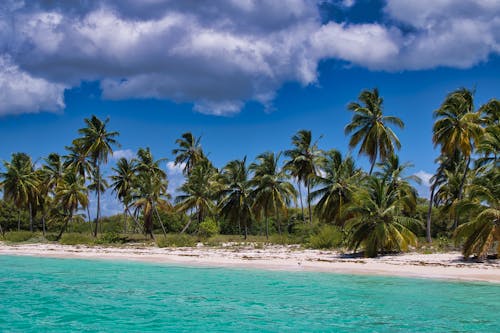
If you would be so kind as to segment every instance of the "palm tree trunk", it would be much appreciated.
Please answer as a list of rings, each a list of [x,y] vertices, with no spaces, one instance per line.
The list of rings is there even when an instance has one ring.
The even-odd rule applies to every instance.
[[[100,219],[100,172],[99,161],[96,161],[96,165],[97,183],[97,190],[96,188],[97,194],[97,205],[96,222],[95,226],[94,237],[97,237],[98,230],[98,226]]]
[[[309,222],[311,226],[313,224],[312,217],[312,212],[310,198],[310,182],[308,182],[307,185],[307,198],[308,204],[309,218]]]
[[[72,218],[72,214],[71,212],[69,216],[66,220],[58,235],[56,239],[56,241],[59,241],[61,238],[67,227],[68,223]]]
[[[4,235],[4,234],[1,224],[0,225],[0,232],[2,235],[3,237]]]
[[[126,205],[126,210],[127,212],[132,218],[135,223],[135,226],[140,229],[142,228],[139,222],[136,218],[135,215],[131,214],[131,213],[128,207]]]
[[[371,176],[376,162],[376,160],[374,160],[371,164],[371,166],[369,172],[369,176]]]
[[[275,205],[276,222],[277,222],[279,234],[280,236],[282,235],[281,224],[279,213],[278,207]]]
[[[458,195],[458,199],[459,203],[462,199],[463,197],[463,190],[466,178],[468,172],[471,159],[469,154],[468,158],[467,156],[467,161],[466,163],[464,172],[460,185]],[[459,217],[457,211],[455,211],[455,215],[454,220],[453,229],[455,229],[458,227],[459,221]]]
[[[267,241],[269,238],[269,229],[268,218],[268,214],[266,213],[265,221],[265,225],[266,239]]]
[[[163,224],[160,216],[158,211],[155,204],[154,206],[153,204],[154,210],[155,212],[159,222],[161,226],[165,237],[167,236],[167,233],[165,228]]]
[[[431,232],[431,219],[433,202],[435,191],[435,184],[436,186],[435,182],[431,187],[431,192],[429,202],[428,212],[426,224],[426,238],[428,243],[432,243]]]
[[[299,198],[301,207],[302,215],[303,222],[305,223],[305,216],[304,212],[303,201],[301,189],[300,181],[298,181],[299,193]]]
[[[20,209],[18,209],[18,228],[17,228],[19,232],[20,230],[20,224],[21,226],[20,217],[20,212],[21,214]]]
[[[33,221],[32,206],[30,202],[29,204],[29,210],[30,226],[30,232],[33,232]]]
[[[42,216],[42,229],[43,235],[45,238],[46,234],[46,228],[45,213],[43,213]]]
[[[124,219],[124,234],[127,234],[127,220],[128,216],[127,215],[127,211],[126,206],[123,213]]]

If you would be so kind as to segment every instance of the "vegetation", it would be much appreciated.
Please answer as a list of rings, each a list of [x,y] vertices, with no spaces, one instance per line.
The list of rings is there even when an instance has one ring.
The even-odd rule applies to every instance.
[[[213,245],[246,241],[258,246],[268,243],[283,244],[299,243],[307,247],[363,251],[365,256],[376,256],[383,253],[404,251],[418,247],[417,240],[426,238],[427,244],[422,248],[450,249],[452,236],[466,257],[475,256],[480,260],[500,252],[500,172],[498,157],[500,145],[500,103],[496,98],[477,108],[474,104],[474,91],[459,89],[446,96],[441,106],[434,112],[433,141],[440,153],[436,160],[437,168],[430,185],[430,200],[419,198],[414,187],[420,179],[408,174],[409,163],[403,163],[395,153],[402,147],[391,125],[402,130],[404,124],[401,119],[383,114],[383,100],[376,89],[361,92],[357,101],[347,107],[354,114],[344,133],[350,136],[349,146],[369,158],[369,170],[364,171],[350,154],[344,156],[337,149],[322,151],[310,130],[301,130],[292,136],[290,149],[283,152],[263,152],[252,163],[246,158],[230,161],[219,169],[213,165],[203,150],[200,139],[189,132],[182,134],[173,150],[174,163],[182,168],[185,179],[174,199],[169,196],[167,175],[162,166],[166,159],[155,159],[149,148],[140,148],[133,159],[120,158],[112,167],[111,177],[104,177],[102,169],[117,146],[118,132],[108,130],[109,119],[103,121],[94,116],[87,119],[64,155],[50,153],[39,166],[25,153],[14,153],[0,171],[0,184],[4,199],[0,201],[0,235],[8,242],[57,241],[63,244],[120,244],[128,242],[155,242],[159,246],[195,246],[197,242]],[[123,214],[101,217],[101,196],[109,187],[122,204]],[[90,214],[90,195],[96,196],[95,219]],[[438,239],[435,245],[430,245],[432,238]]]

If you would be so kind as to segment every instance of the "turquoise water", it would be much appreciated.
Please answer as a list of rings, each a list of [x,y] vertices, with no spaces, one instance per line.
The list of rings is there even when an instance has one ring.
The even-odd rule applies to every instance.
[[[403,331],[420,332],[500,332],[500,285],[471,283],[459,283],[417,279],[358,276],[317,273],[182,267],[139,263],[4,256],[0,256],[0,332],[164,332],[168,331],[205,332],[395,332]]]

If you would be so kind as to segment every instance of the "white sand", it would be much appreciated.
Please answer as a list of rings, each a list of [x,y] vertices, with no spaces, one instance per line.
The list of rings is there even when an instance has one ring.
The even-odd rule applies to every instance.
[[[276,270],[297,271],[311,271],[339,273],[413,277],[470,281],[479,281],[500,283],[500,260],[493,260],[481,263],[463,261],[461,254],[457,252],[433,254],[410,253],[398,255],[392,255],[375,258],[352,258],[333,251],[307,250],[292,246],[267,246],[262,249],[256,249],[251,246],[241,246],[233,245],[222,248],[205,247],[201,246],[193,248],[160,248],[141,245],[128,245],[124,247],[78,246],[69,246],[54,244],[33,244],[9,245],[0,243],[0,255],[19,255],[64,258],[74,258],[128,260],[170,264],[224,267],[253,268]]]

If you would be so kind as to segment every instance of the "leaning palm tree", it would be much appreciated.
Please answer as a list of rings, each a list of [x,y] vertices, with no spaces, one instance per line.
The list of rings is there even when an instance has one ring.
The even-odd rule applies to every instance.
[[[167,190],[168,184],[166,172],[161,169],[160,165],[165,159],[155,160],[149,148],[144,149],[140,148],[137,154],[138,157],[135,169],[136,174],[134,188],[132,196],[133,204],[136,208],[142,211],[144,222],[144,232],[154,240],[153,227],[153,218],[155,213],[165,235],[166,231],[158,212],[158,206],[165,209],[171,209],[169,202],[165,199],[169,197]]]
[[[474,110],[474,91],[462,88],[449,94],[441,106],[433,113],[436,120],[433,127],[433,141],[435,146],[440,146],[442,155],[452,156],[457,153],[461,154],[466,161],[462,175],[458,195],[458,200],[462,200],[463,189],[471,160],[471,156],[483,133],[483,128],[481,124],[481,108],[477,111]],[[458,214],[455,214],[454,228],[458,227]]]
[[[466,259],[471,255],[475,254],[479,260],[483,260],[494,243],[497,242],[497,247],[496,252],[498,257],[500,253],[500,173],[498,168],[494,167],[481,176],[475,179],[475,183],[470,185],[468,189],[469,197],[459,204],[459,212],[463,211],[472,212],[474,217],[471,221],[461,225],[456,229],[455,236],[458,241],[464,240],[463,247],[463,254]]]
[[[230,162],[222,169],[221,178],[221,182],[224,187],[219,193],[218,196],[222,198],[219,203],[219,208],[220,214],[231,222],[237,222],[240,229],[243,226],[245,240],[248,235],[248,229],[253,218],[252,209],[253,204],[251,194],[251,186],[248,175],[248,169],[246,166],[246,157],[242,160],[234,160]]]
[[[175,165],[185,164],[183,171],[185,175],[189,175],[196,164],[205,159],[205,158],[200,142],[201,138],[195,138],[191,132],[187,132],[183,134],[181,138],[176,140],[176,142],[180,147],[175,149],[171,152],[175,155]]]
[[[75,170],[69,169],[58,184],[56,190],[56,195],[55,200],[64,212],[64,223],[57,237],[57,241],[61,238],[66,229],[69,222],[72,221],[74,214],[79,208],[85,208],[88,204],[89,200],[88,199],[87,189],[85,186],[85,179],[80,176]]]
[[[361,103],[353,102],[348,105],[348,109],[354,113],[352,120],[345,128],[345,135],[352,134],[348,145],[352,149],[360,144],[359,153],[367,156],[371,164],[369,174],[371,175],[377,159],[382,162],[394,154],[395,148],[400,149],[401,145],[397,136],[388,125],[391,124],[404,129],[404,124],[402,120],[394,116],[383,116],[383,98],[379,96],[378,88],[376,88],[372,91],[366,90],[361,92],[358,98]]]
[[[4,162],[5,172],[1,173],[0,176],[3,180],[0,184],[3,188],[4,199],[13,203],[18,209],[18,230],[20,230],[20,211],[24,208],[29,210],[30,220],[30,231],[33,231],[33,226],[34,204],[36,200],[39,181],[38,175],[35,171],[32,160],[27,154],[21,153],[14,153],[12,156],[11,162]]]
[[[254,176],[251,182],[254,188],[251,195],[254,199],[254,209],[258,212],[262,212],[265,218],[266,228],[266,238],[269,238],[269,230],[268,219],[271,212],[275,214],[278,230],[281,236],[281,231],[280,212],[286,215],[288,206],[292,201],[296,201],[297,192],[292,184],[288,180],[285,170],[279,168],[278,164],[281,154],[279,153],[275,155],[273,152],[267,152],[257,156],[257,163],[252,163],[249,168],[254,172]]]
[[[307,198],[309,218],[309,221],[312,225],[312,217],[311,200],[310,195],[312,182],[317,173],[318,165],[321,158],[321,152],[317,146],[317,142],[312,143],[312,135],[311,131],[305,130],[299,130],[292,138],[293,149],[285,151],[285,155],[290,159],[285,165],[285,169],[289,171],[294,178],[298,179],[300,200],[302,205],[302,200],[300,187],[300,183],[303,183],[307,190]],[[302,208],[302,214],[304,217],[303,206]]]
[[[213,212],[215,208],[214,198],[217,190],[217,181],[216,179],[218,175],[217,170],[213,167],[209,161],[205,159],[197,164],[192,168],[186,181],[178,190],[182,193],[176,197],[176,209],[181,212],[186,212],[192,209],[196,209],[196,218],[199,225],[207,215]],[[184,233],[189,227],[192,221],[190,218],[188,222],[184,227],[180,233]]]
[[[136,170],[135,160],[130,161],[125,158],[120,158],[117,162],[115,167],[111,169],[115,172],[111,177],[112,182],[111,187],[113,191],[117,197],[122,203],[124,207],[124,232],[127,233],[127,219],[129,212],[132,196],[133,187],[135,182],[135,168]]]
[[[350,230],[350,236],[348,241],[349,247],[355,251],[362,245],[366,256],[371,257],[377,256],[378,252],[398,251],[407,250],[408,246],[416,244],[417,238],[411,230],[412,227],[418,225],[419,221],[415,219],[405,216],[402,211],[403,205],[400,197],[397,192],[393,190],[389,183],[375,177],[370,177],[367,181],[365,190],[357,192],[356,202],[347,209],[347,212],[353,216],[346,222],[347,229]]]
[[[326,222],[330,222],[343,227],[345,220],[345,216],[344,211],[347,206],[352,203],[354,195],[358,188],[363,175],[360,169],[356,168],[354,160],[350,157],[343,158],[341,153],[336,150],[327,151],[322,166],[322,173],[314,180],[319,187],[310,194],[312,199],[318,199],[315,209],[316,215],[322,220]]]
[[[101,165],[107,162],[109,155],[113,153],[112,147],[119,145],[115,138],[120,134],[117,132],[109,132],[106,127],[109,121],[109,118],[104,121],[102,121],[94,115],[89,119],[85,118],[86,127],[82,128],[77,131],[83,136],[73,141],[73,145],[81,150],[82,155],[88,157],[92,164],[94,171],[93,173],[96,184],[95,188],[97,197],[97,211],[94,237],[97,237],[98,227],[100,217],[101,181]]]

